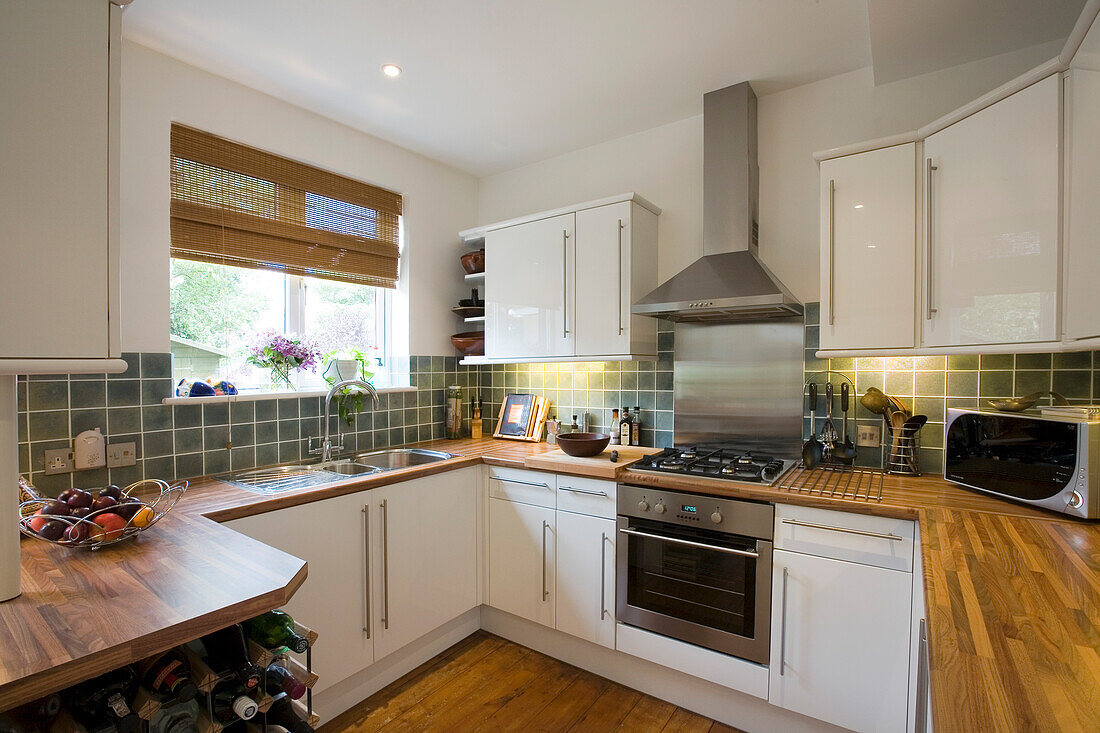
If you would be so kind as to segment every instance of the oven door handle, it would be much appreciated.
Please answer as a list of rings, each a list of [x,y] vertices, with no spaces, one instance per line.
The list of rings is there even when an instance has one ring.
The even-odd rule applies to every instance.
[[[642,532],[632,528],[620,528],[618,532],[628,535],[651,539],[667,543],[709,550],[734,555],[752,558],[759,558],[759,552],[724,547],[682,539],[664,536],[650,533]]]

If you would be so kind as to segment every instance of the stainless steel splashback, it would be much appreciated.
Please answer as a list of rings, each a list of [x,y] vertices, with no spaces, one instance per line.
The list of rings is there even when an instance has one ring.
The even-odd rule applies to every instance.
[[[802,400],[804,331],[802,318],[777,318],[765,321],[709,325],[677,323],[675,327],[674,404],[674,440],[676,445],[724,443],[792,459],[800,454],[802,427]]]

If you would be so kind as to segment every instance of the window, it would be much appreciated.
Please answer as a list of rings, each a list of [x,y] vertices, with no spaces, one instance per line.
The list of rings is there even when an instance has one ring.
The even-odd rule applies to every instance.
[[[376,386],[390,385],[387,330],[387,291],[382,288],[255,269],[172,258],[170,327],[175,379],[227,379],[243,391],[264,391],[272,389],[268,372],[247,363],[249,349],[261,333],[271,330],[302,335],[318,343],[322,354],[355,349],[378,357],[383,363],[374,367]],[[325,387],[320,367],[316,373],[307,370],[297,374],[297,389]]]
[[[227,378],[240,389],[260,389],[270,385],[270,375],[246,362],[250,349],[266,331],[300,335],[317,342],[322,353],[356,350],[381,358],[383,367],[376,371],[376,385],[388,384],[388,303],[397,283],[402,203],[400,194],[173,123],[171,174],[171,332],[176,378]],[[308,372],[298,373],[298,387],[323,386],[322,376]]]

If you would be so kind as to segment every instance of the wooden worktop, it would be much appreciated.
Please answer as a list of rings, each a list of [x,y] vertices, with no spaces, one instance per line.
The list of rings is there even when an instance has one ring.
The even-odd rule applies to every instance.
[[[619,482],[754,500],[795,504],[918,520],[921,530],[935,730],[1092,730],[1100,710],[1100,526],[965,491],[936,476],[884,479],[881,501],[856,500],[799,490],[624,469],[619,472]],[[305,578],[305,563],[223,527],[220,522],[478,464],[524,467],[526,459],[553,449],[550,445],[488,439],[426,442],[417,446],[458,454],[446,461],[274,496],[258,495],[210,478],[196,480],[171,515],[146,537],[95,553],[69,551],[34,541],[23,541],[23,597],[0,606],[0,710],[87,678],[284,603]]]

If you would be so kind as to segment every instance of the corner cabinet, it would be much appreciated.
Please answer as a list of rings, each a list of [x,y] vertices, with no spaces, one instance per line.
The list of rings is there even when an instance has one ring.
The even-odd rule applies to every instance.
[[[7,2],[0,4],[0,62],[6,71],[0,79],[0,101],[6,145],[0,147],[0,226],[5,260],[0,272],[0,289],[10,307],[0,310],[0,362],[6,359],[105,359],[119,355],[117,218],[118,94],[121,45],[121,7],[104,0],[57,0],[53,2]]]
[[[658,208],[631,194],[483,227],[486,255],[485,293],[486,311],[486,360],[491,361],[515,361],[656,358],[656,320],[631,314],[631,304],[656,286],[657,231]]]
[[[916,336],[916,143],[909,143],[823,161],[820,166],[821,278],[821,308],[820,349],[840,349],[914,348]]]
[[[925,224],[923,341],[926,347],[1049,342],[1059,341],[1060,239],[1060,137],[1061,80],[1056,73],[924,139]]]

